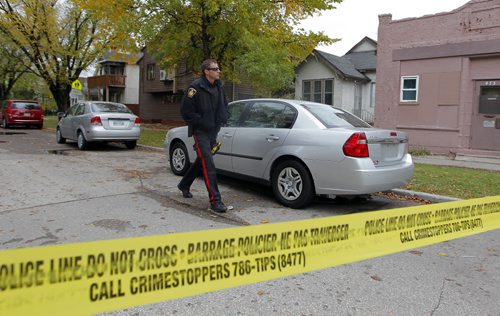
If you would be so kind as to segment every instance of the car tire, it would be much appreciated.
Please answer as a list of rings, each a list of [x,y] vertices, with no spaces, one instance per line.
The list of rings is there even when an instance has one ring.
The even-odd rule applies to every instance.
[[[2,123],[3,128],[5,129],[9,128],[9,124],[7,122],[5,118],[3,118]]]
[[[85,137],[82,131],[78,131],[77,140],[77,146],[79,150],[84,150],[88,149],[89,145],[89,144],[85,138]]]
[[[190,165],[188,152],[185,145],[181,142],[177,142],[171,147],[169,157],[170,163],[170,167],[173,173],[180,176],[184,175],[187,171]]]
[[[66,143],[66,139],[63,137],[62,136],[60,129],[61,128],[57,128],[56,133],[56,141],[58,144],[62,144]]]
[[[43,129],[43,125],[37,125],[36,128],[39,129]]]
[[[302,208],[308,205],[312,202],[314,195],[314,185],[310,174],[302,162],[294,160],[287,160],[278,164],[272,175],[271,183],[273,192],[277,200],[283,205],[292,208]]]
[[[133,140],[135,141],[125,141],[125,145],[127,149],[131,149],[130,150],[135,148],[137,144],[137,141]]]

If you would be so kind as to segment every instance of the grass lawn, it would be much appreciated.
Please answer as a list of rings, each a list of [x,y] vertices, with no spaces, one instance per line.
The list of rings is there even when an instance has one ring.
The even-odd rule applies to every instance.
[[[500,172],[495,171],[455,167],[430,165],[428,164],[415,164],[415,171],[414,176],[410,183],[404,189],[441,195],[451,196],[466,199],[500,195]]]
[[[440,195],[452,196],[466,199],[500,195],[500,172],[485,170],[423,164],[415,164],[415,172],[412,180],[404,189]],[[170,126],[158,124],[141,124],[141,134],[138,143],[144,145],[163,148],[165,135]],[[44,128],[55,128],[57,124],[57,116],[45,116]]]
[[[139,140],[138,139],[138,144],[149,146],[158,147],[163,148],[166,131],[151,129],[141,126],[141,134]]]

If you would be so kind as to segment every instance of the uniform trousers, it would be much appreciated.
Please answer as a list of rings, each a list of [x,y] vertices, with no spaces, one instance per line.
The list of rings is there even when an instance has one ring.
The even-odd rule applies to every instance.
[[[211,149],[216,142],[217,131],[209,132],[199,130],[193,132],[193,137],[195,142],[194,147],[197,157],[194,163],[190,167],[178,185],[180,189],[189,189],[196,178],[201,172],[208,192],[210,202],[213,206],[214,202],[221,201],[221,195],[218,188],[216,174],[215,166]]]

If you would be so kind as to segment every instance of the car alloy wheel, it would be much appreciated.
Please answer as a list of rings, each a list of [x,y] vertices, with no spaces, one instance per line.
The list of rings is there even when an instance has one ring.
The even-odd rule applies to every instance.
[[[62,137],[62,135],[60,130],[59,127],[56,131],[56,142],[60,144],[64,144],[66,141],[66,139]]]
[[[170,151],[170,166],[173,173],[177,175],[184,175],[189,167],[189,160],[187,150],[183,143],[175,143],[172,147]]]
[[[295,208],[301,208],[306,206],[311,203],[314,193],[313,183],[309,172],[301,162],[292,160],[282,162],[274,169],[272,180],[272,186],[273,192],[280,203],[288,207]]]
[[[86,150],[88,147],[88,142],[86,140],[84,134],[83,136],[83,132],[79,131],[78,134],[77,139],[77,143],[78,149],[82,150]]]

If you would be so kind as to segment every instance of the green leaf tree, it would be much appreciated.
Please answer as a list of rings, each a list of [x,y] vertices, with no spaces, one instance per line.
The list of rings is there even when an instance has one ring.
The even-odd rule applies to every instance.
[[[294,78],[294,69],[318,44],[330,44],[336,41],[321,33],[308,32],[297,27],[300,21],[324,10],[329,10],[343,0],[175,0],[167,1],[159,0],[143,0],[138,2],[139,19],[136,24],[140,26],[137,39],[148,45],[148,51],[163,66],[167,68],[187,61],[189,70],[196,71],[204,58],[215,58],[223,68],[223,75],[226,80],[239,82],[242,76],[249,80],[261,93],[269,93],[291,85]]]
[[[69,105],[69,94],[71,90],[71,83],[78,78],[82,71],[92,65],[117,37],[114,33],[116,24],[106,24],[97,18],[93,13],[81,9],[75,1],[39,0],[0,0],[0,36],[8,38],[23,54],[28,61],[27,65],[30,72],[42,78],[46,83],[55,100],[59,111],[64,111]]]
[[[0,100],[8,99],[14,86],[21,76],[26,72],[26,68],[23,60],[23,56],[22,52],[5,37],[0,37]]]

